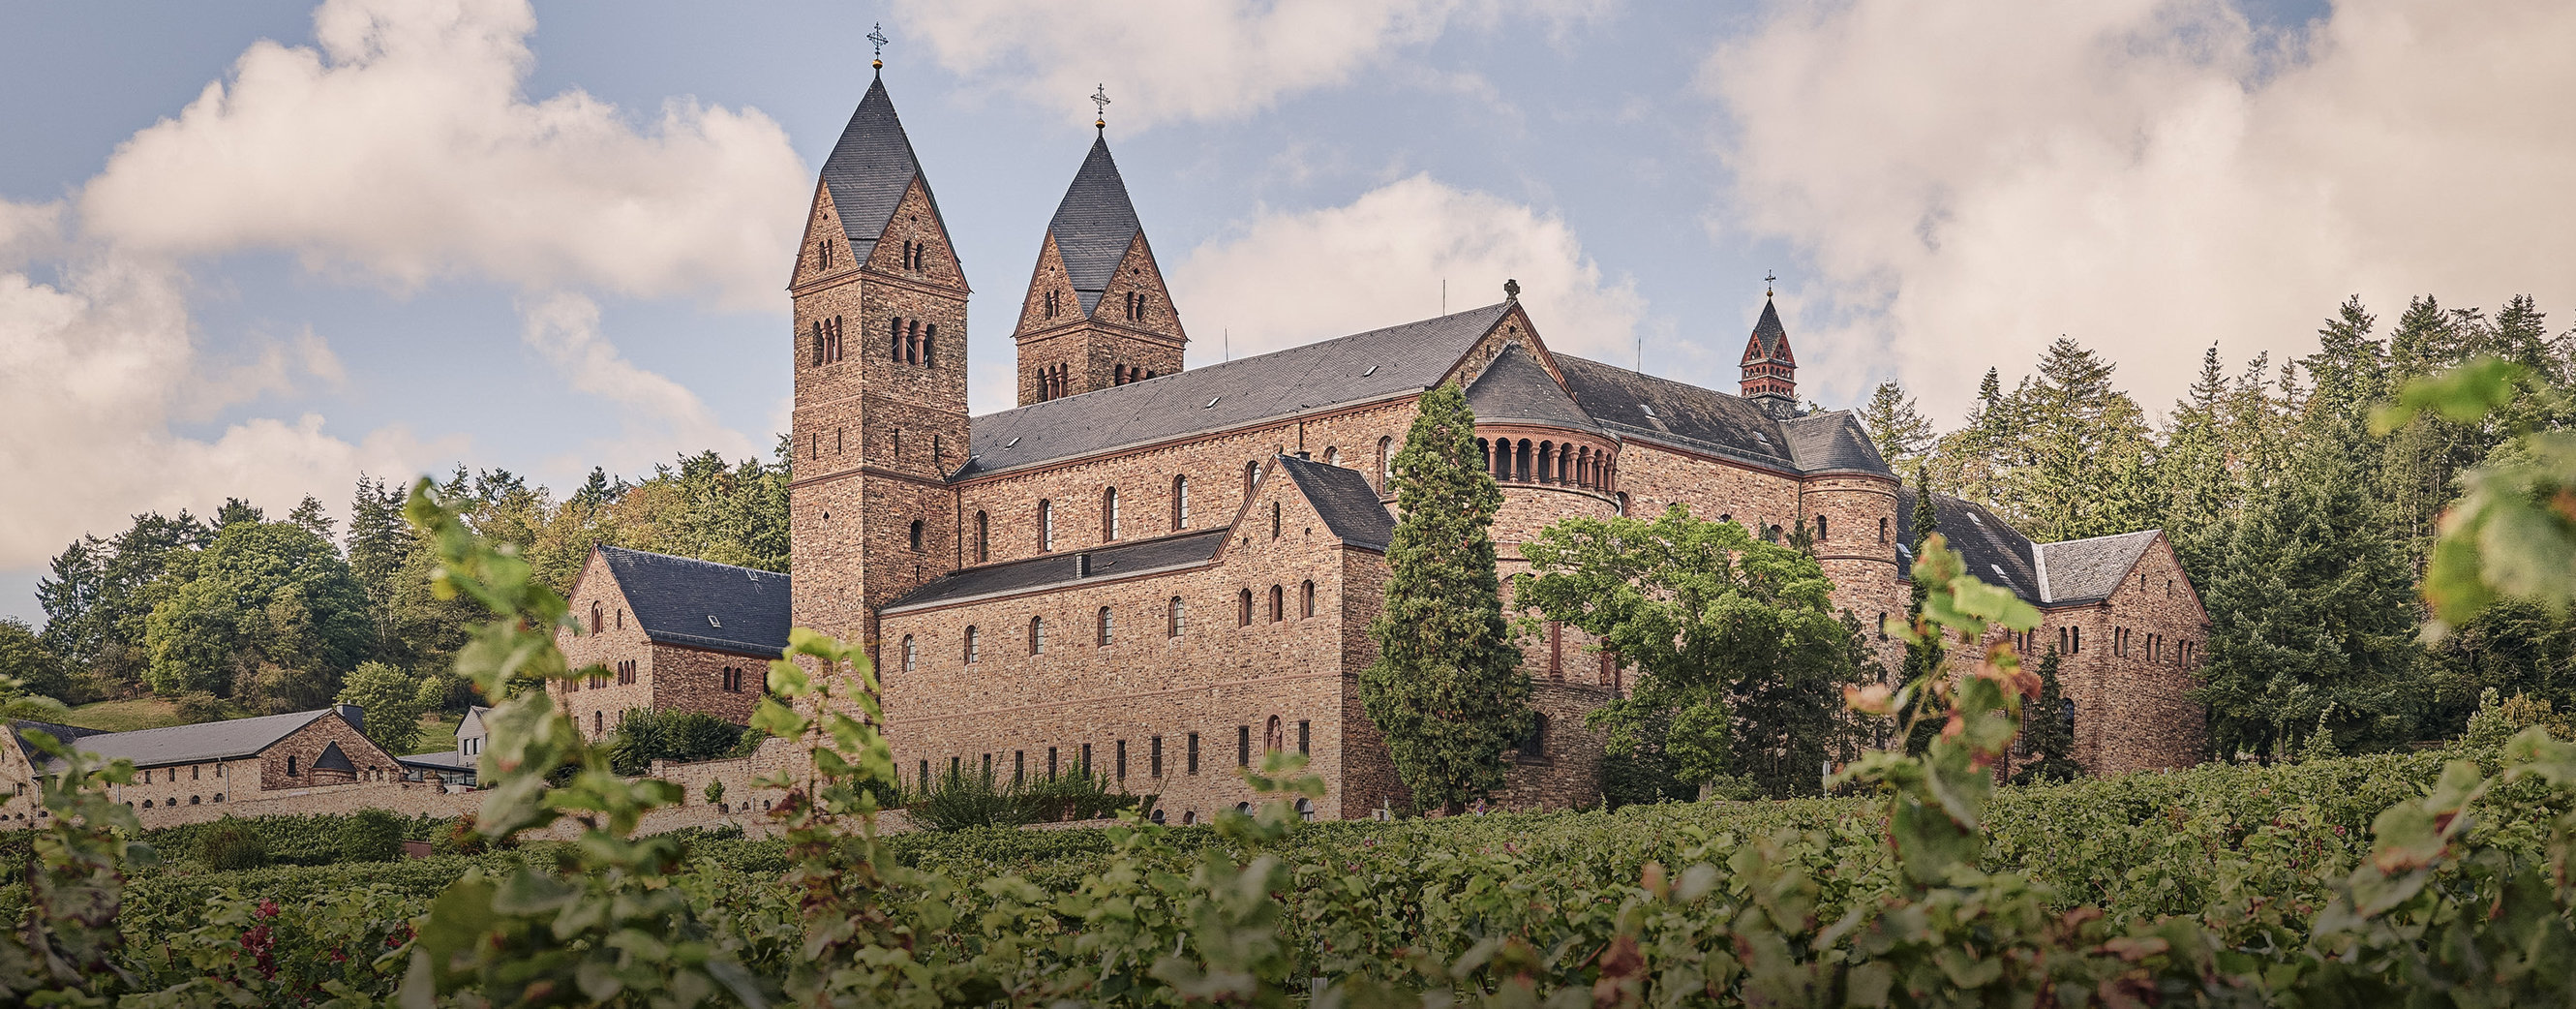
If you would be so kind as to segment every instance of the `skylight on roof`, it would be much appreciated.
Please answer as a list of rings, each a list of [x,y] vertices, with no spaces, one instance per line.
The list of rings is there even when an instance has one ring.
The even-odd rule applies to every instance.
[[[1372,365],[1363,372],[1363,377],[1372,376],[1379,366],[1377,365]]]
[[[722,625],[718,617],[713,614],[709,614],[706,619],[711,627],[721,629]]]
[[[1221,396],[1217,397],[1212,397],[1203,408],[1211,408],[1217,404]]]
[[[1656,415],[1650,404],[1640,404],[1640,409],[1649,417],[1655,417]]]
[[[1001,448],[1008,450],[1016,446],[1020,438],[1015,436]]]
[[[1978,513],[1972,511],[1967,514],[1973,523],[1982,526],[1982,518]]]
[[[2008,579],[2008,577],[2003,569],[1997,564],[1990,563],[1989,567],[1999,579]]]

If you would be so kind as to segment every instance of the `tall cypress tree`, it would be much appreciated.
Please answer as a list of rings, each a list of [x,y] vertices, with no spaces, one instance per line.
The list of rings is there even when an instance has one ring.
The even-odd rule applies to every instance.
[[[1505,753],[1526,731],[1530,685],[1501,613],[1496,551],[1489,530],[1502,499],[1474,441],[1474,416],[1455,382],[1425,392],[1418,414],[1392,466],[1401,516],[1386,552],[1390,571],[1382,612],[1369,628],[1379,656],[1360,676],[1362,707],[1387,741],[1396,771],[1412,792],[1416,808],[1457,811],[1503,785]]]

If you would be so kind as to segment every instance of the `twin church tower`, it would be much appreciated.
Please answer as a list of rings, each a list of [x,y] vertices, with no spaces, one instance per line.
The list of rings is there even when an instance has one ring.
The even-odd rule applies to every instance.
[[[872,608],[966,562],[951,478],[972,455],[967,383],[969,286],[935,196],[880,77],[873,82],[821,169],[789,289],[794,302],[795,345],[792,569],[800,573],[795,623],[873,639]],[[1015,329],[1018,404],[1025,406],[1182,371],[1188,338],[1104,136],[1091,147],[1048,227]]]

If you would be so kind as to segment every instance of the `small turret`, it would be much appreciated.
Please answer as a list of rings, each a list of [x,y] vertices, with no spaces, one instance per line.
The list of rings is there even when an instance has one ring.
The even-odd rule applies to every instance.
[[[1740,395],[1776,418],[1785,419],[1796,416],[1795,358],[1770,293],[1767,289],[1765,306],[1749,339],[1741,361]]]

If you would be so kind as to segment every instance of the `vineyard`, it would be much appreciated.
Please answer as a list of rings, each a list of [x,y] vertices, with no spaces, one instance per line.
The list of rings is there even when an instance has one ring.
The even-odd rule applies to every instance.
[[[1913,566],[1928,595],[1907,638],[1951,642],[1951,667],[1903,687],[1851,688],[1845,700],[1859,716],[1909,715],[1894,735],[1928,740],[1922,753],[1870,752],[1834,776],[1836,798],[1346,824],[1301,823],[1293,801],[1323,787],[1285,754],[1243,773],[1275,802],[1201,827],[1121,826],[1079,832],[953,831],[877,837],[878,798],[895,780],[871,667],[852,644],[797,630],[753,726],[805,749],[812,773],[775,779],[774,839],[634,832],[645,813],[681,800],[676,784],[623,777],[535,684],[574,674],[552,643],[567,607],[514,553],[481,542],[423,486],[407,508],[441,553],[436,588],[494,613],[458,653],[457,671],[491,698],[486,799],[472,821],[277,824],[144,835],[101,785],[133,778],[29,733],[65,766],[32,796],[54,815],[13,858],[27,869],[0,897],[20,926],[0,938],[0,1002],[35,1005],[765,1006],[1112,1005],[1619,1007],[1697,1005],[2566,1005],[2576,996],[2576,748],[2535,725],[2497,744],[2000,789],[1995,778],[2041,685],[1995,628],[2029,629],[2038,615],[2008,592],[1977,582],[1935,536]],[[375,859],[398,833],[459,852],[415,861],[321,861],[306,840],[334,830],[343,854]],[[303,853],[266,869],[215,870],[252,847]],[[2506,516],[2550,498],[2520,494],[2482,505]],[[539,828],[569,828],[577,841],[511,844]]]

